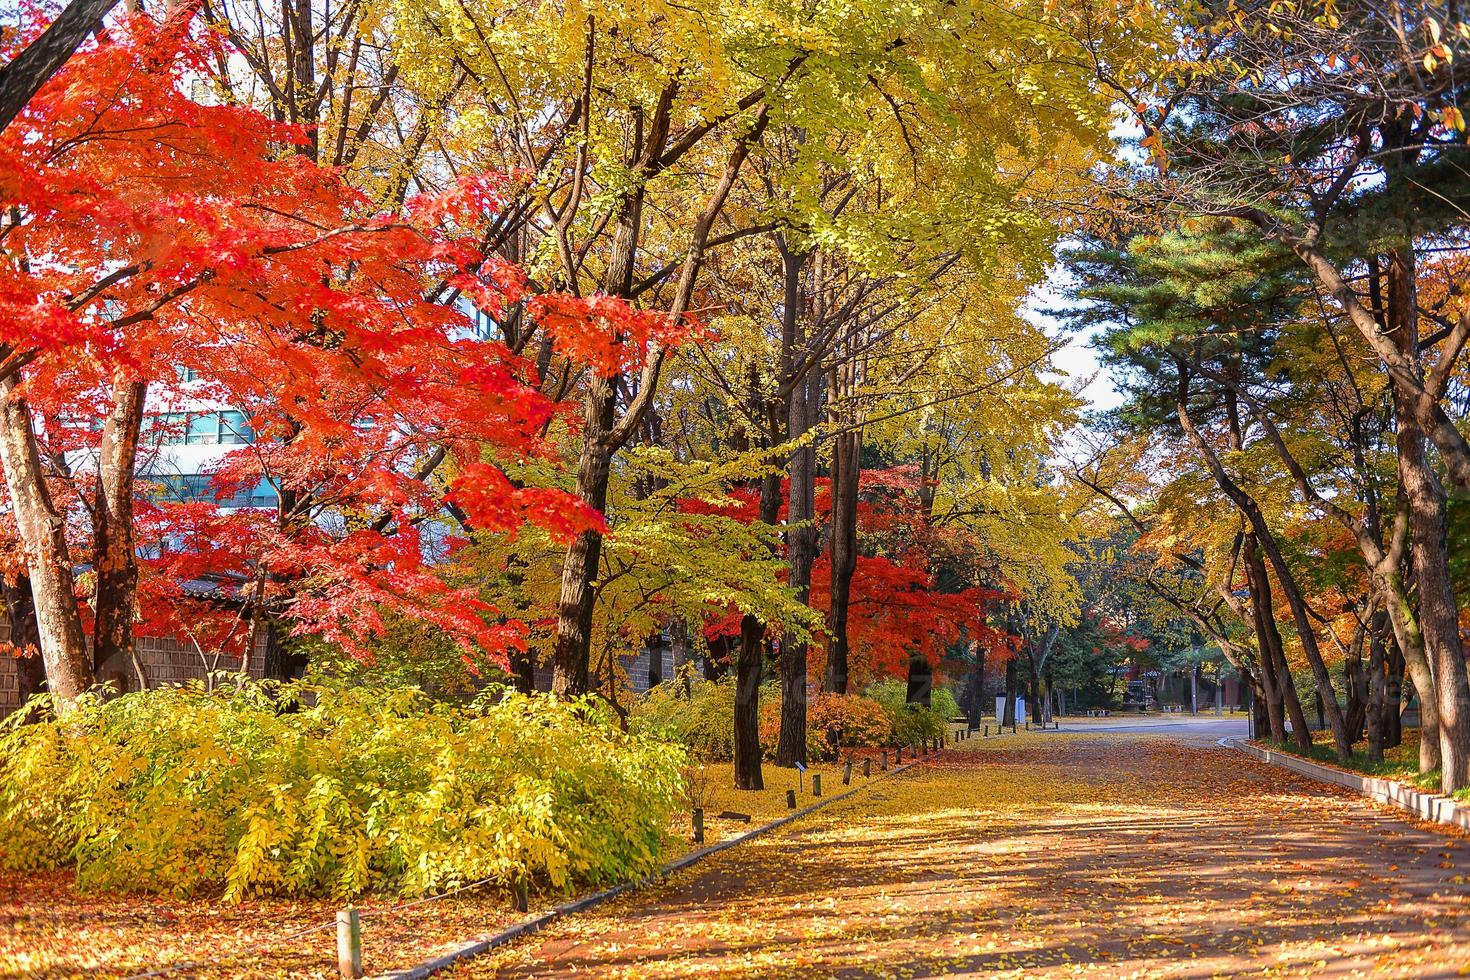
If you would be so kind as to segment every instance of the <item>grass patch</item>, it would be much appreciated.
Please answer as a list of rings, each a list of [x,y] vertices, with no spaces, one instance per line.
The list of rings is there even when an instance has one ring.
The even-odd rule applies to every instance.
[[[1314,731],[1312,751],[1304,756],[1321,763],[1368,776],[1391,779],[1427,792],[1438,792],[1442,775],[1439,767],[1421,774],[1418,770],[1420,730],[1405,728],[1400,745],[1385,749],[1383,761],[1370,760],[1365,747],[1356,747],[1345,763],[1340,761],[1333,746],[1331,731]],[[1282,743],[1262,738],[1261,743],[1275,750],[1303,756],[1293,741]],[[1470,800],[1470,786],[1453,794],[1454,799],[1462,801]]]

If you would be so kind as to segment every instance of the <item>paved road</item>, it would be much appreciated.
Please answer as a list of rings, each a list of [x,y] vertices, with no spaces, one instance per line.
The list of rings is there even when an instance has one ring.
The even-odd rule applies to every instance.
[[[461,976],[546,977],[710,977],[1361,976],[1448,977],[1470,972],[1470,908],[1465,899],[1470,850],[1464,839],[1410,826],[1388,811],[1211,744],[1221,733],[1192,719],[1186,729],[1039,733],[964,745],[771,837],[732,850],[664,884],[565,922],[545,934],[456,972]]]

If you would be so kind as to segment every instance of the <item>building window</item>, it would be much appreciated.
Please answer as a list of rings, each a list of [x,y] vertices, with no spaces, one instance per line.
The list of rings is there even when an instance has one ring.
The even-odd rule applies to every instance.
[[[219,427],[218,431],[220,444],[233,445],[240,445],[251,444],[255,441],[254,434],[248,423],[247,417],[244,412],[231,410],[218,413]]]
[[[252,487],[241,487],[229,496],[220,496],[212,475],[204,474],[170,474],[157,477],[161,496],[168,500],[183,502],[205,501],[215,503],[224,509],[275,507],[278,502],[278,490],[270,480],[262,479]]]
[[[255,443],[255,434],[249,425],[247,415],[243,411],[229,410],[218,412],[188,413],[162,413],[154,417],[153,426],[160,434],[159,445],[245,445]]]

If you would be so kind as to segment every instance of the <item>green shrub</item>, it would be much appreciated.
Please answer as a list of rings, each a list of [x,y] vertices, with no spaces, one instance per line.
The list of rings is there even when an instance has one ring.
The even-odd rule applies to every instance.
[[[560,702],[548,696],[509,695],[497,703],[458,708],[434,703],[414,688],[247,685],[207,693],[199,687],[152,690],[99,702],[88,697],[66,720],[22,724],[22,711],[0,724],[0,863],[13,868],[52,867],[74,861],[81,887],[187,893],[220,889],[230,901],[263,894],[352,896],[373,889],[418,896],[486,877],[505,884],[525,876],[559,888],[627,879],[656,868],[663,834],[679,798],[683,751],[650,738],[622,734],[603,708],[591,702]]]
[[[726,760],[733,758],[734,736],[733,728],[735,691],[733,677],[710,681],[687,674],[658,685],[637,699],[631,712],[630,727],[632,731],[680,744],[693,756],[707,761]]]
[[[909,744],[923,739],[945,737],[949,720],[959,714],[956,698],[946,687],[935,687],[931,693],[931,705],[927,708],[907,702],[907,683],[901,680],[885,680],[871,684],[865,692],[866,696],[880,703],[889,716],[893,740],[897,744]]]
[[[632,729],[682,744],[694,755],[705,760],[730,760],[733,756],[734,734],[734,682],[730,677],[713,682],[690,678],[687,695],[681,678],[657,686],[638,699],[632,711]],[[808,702],[808,754],[812,759],[830,756],[832,746],[873,746],[891,744],[891,724],[882,704],[858,695],[837,695],[818,692]],[[766,757],[774,757],[780,727],[781,693],[779,685],[769,684],[760,689],[759,736]]]

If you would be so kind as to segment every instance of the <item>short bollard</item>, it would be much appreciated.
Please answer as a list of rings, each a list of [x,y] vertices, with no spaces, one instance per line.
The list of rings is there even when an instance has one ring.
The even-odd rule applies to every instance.
[[[705,842],[704,812],[702,807],[694,807],[692,814],[693,842],[697,844],[701,844]]]
[[[1031,729],[1031,724],[1029,720],[1025,723],[1025,730],[1030,731]]]
[[[983,727],[983,733],[982,737],[989,737],[988,724]]]
[[[786,791],[786,800],[788,809],[796,809],[797,803],[796,796],[796,792],[793,788]]]
[[[886,748],[881,751],[880,760],[880,771],[887,771],[888,767],[888,753]]]
[[[820,774],[813,773],[812,776],[812,795],[819,798],[822,794],[821,787],[821,778]]]
[[[850,785],[852,770],[852,762],[850,758],[845,764],[843,775],[843,786]]]
[[[361,942],[361,926],[359,912],[354,907],[338,911],[336,918],[339,974],[343,977],[355,980],[364,976],[362,965]]]
[[[895,763],[902,763],[902,746],[900,746],[895,749]]]
[[[871,776],[871,758],[865,758],[863,768],[863,775],[866,779]]]

